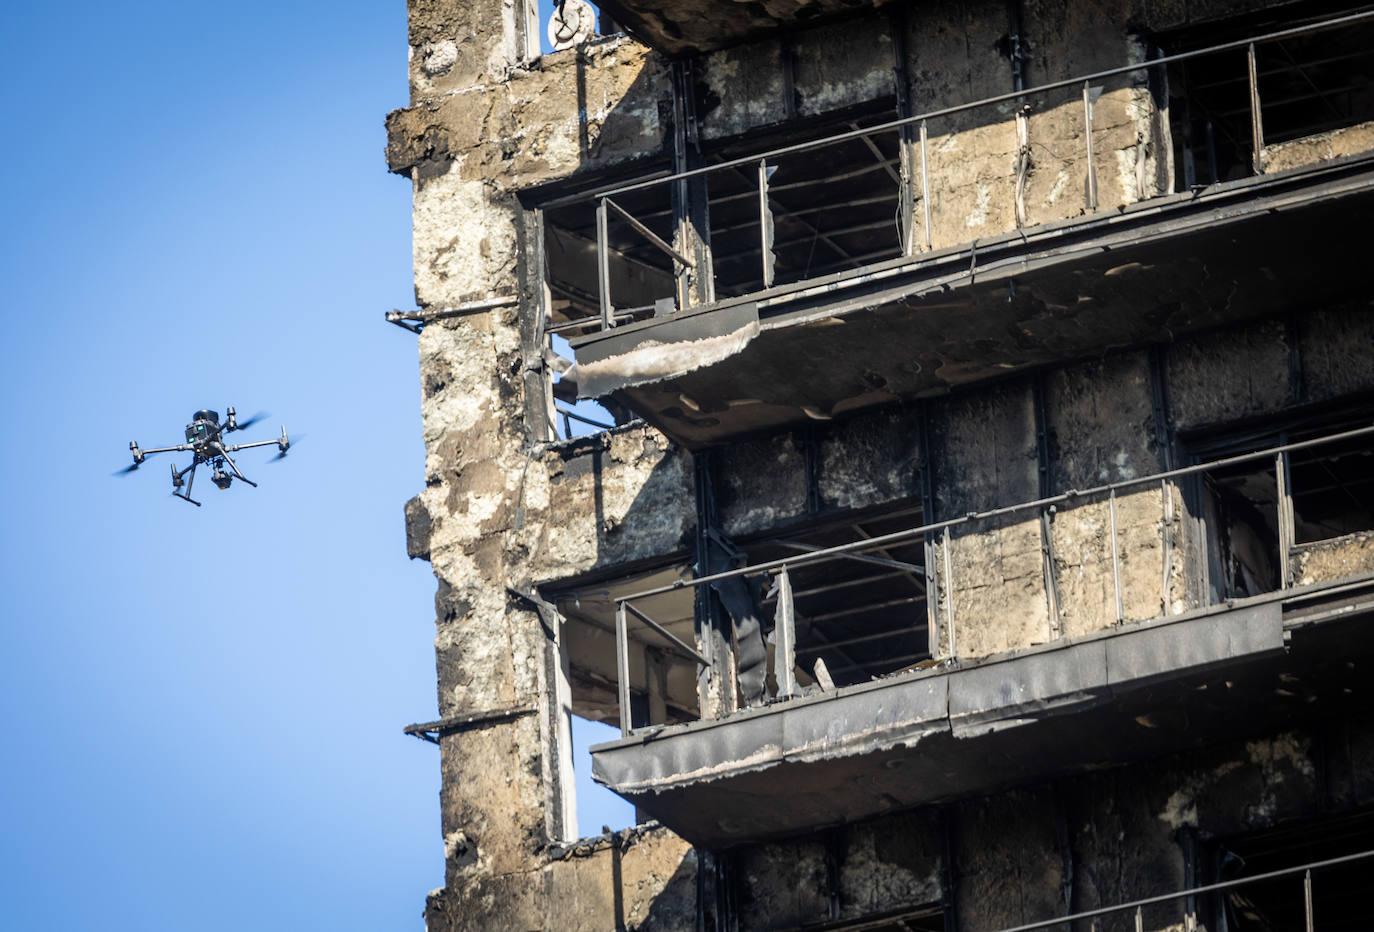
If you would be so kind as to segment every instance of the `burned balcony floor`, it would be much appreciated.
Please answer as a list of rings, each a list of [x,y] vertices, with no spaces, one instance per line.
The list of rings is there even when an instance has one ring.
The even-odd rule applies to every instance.
[[[1374,659],[1374,583],[1364,581],[1236,602],[1169,620],[1127,625],[1095,635],[938,670],[910,673],[736,714],[727,719],[643,730],[592,749],[594,777],[696,845],[727,846],[737,839],[779,837],[901,809],[992,792],[1004,787],[1165,754],[1302,720],[1313,708],[1368,706],[1372,698],[1364,671]]]
[[[574,339],[580,395],[613,398],[682,443],[701,447],[754,431],[824,420],[895,400],[927,396],[1015,371],[1303,307],[1317,308],[1363,294],[1364,230],[1374,213],[1374,156],[1361,157],[1230,182],[1200,191],[1159,197],[1113,212],[1035,227],[958,248],[888,261]]]

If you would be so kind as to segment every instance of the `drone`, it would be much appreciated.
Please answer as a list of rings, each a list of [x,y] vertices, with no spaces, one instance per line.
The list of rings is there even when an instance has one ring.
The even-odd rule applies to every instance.
[[[227,490],[236,477],[256,489],[257,485],[243,475],[229,454],[248,448],[276,445],[280,451],[274,459],[282,459],[292,445],[283,425],[280,438],[241,444],[225,444],[224,435],[248,428],[262,418],[258,414],[241,424],[236,421],[235,409],[231,406],[227,408],[226,421],[221,425],[217,411],[203,409],[195,412],[191,422],[185,429],[186,443],[161,448],[141,449],[135,440],[129,443],[134,463],[119,473],[126,474],[137,470],[148,455],[166,452],[193,452],[194,460],[180,471],[175,464],[170,465],[174,495],[198,507],[202,503],[190,498],[196,469],[200,464],[208,464],[213,470],[211,480],[220,490]]]

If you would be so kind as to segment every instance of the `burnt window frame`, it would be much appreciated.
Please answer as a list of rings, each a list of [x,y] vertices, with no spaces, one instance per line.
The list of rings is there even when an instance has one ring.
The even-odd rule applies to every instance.
[[[713,293],[722,299],[747,297],[772,287],[857,271],[865,266],[902,256],[908,231],[903,229],[902,130],[891,129],[796,153],[764,158],[771,151],[891,122],[901,116],[896,91],[823,115],[790,118],[735,135],[701,143],[702,167],[707,168],[739,159],[756,159],[755,168],[740,166],[706,172],[703,185],[707,235],[713,256]],[[861,247],[866,235],[890,225],[894,234],[889,245],[852,254],[844,246]],[[886,176],[872,182],[868,194],[857,198],[851,187],[838,186],[868,175]],[[849,218],[841,228],[826,228],[823,218],[826,209],[841,211]],[[834,203],[793,200],[831,187]],[[768,231],[761,230],[761,189],[768,191]],[[762,259],[765,241],[774,257],[770,275],[765,276]],[[835,151],[845,152],[846,166],[835,167]],[[734,263],[746,270],[736,277],[728,272]],[[891,217],[883,209],[890,201]],[[870,236],[874,243],[884,237]]]
[[[1374,437],[1364,436],[1276,454],[1274,459],[1263,459],[1189,476],[1185,489],[1197,528],[1197,542],[1202,546],[1197,555],[1204,605],[1262,594],[1293,586],[1291,563],[1303,551],[1374,532],[1374,470],[1364,484],[1372,487],[1363,527],[1351,526],[1339,533],[1315,537],[1303,530],[1320,524],[1317,518],[1304,518],[1301,501],[1319,493],[1332,492],[1337,496],[1351,491],[1333,474],[1335,486],[1313,490],[1304,482],[1294,482],[1294,462],[1301,468],[1319,461],[1333,446],[1339,451],[1326,460],[1349,456],[1374,456]],[[1363,395],[1320,405],[1310,405],[1232,423],[1192,428],[1177,437],[1184,465],[1198,465],[1227,457],[1330,436],[1374,423],[1374,397]],[[1228,575],[1223,560],[1226,550],[1216,528],[1230,507],[1232,517],[1239,519],[1244,511],[1252,529],[1256,512],[1260,513],[1271,536],[1264,537],[1270,564],[1267,586],[1252,592],[1250,584]],[[1272,475],[1273,504],[1249,501],[1249,509],[1233,497],[1237,478],[1263,474]],[[1217,471],[1232,481],[1230,501],[1213,492]],[[1274,509],[1272,523],[1263,513],[1261,506]]]
[[[1374,38],[1374,22],[1254,45],[1259,126],[1252,125],[1247,48],[1237,48],[1167,65],[1169,129],[1177,190],[1183,191],[1244,177],[1263,170],[1264,154],[1254,152],[1254,132],[1257,128],[1265,148],[1374,121],[1374,79],[1340,85],[1342,62],[1374,72],[1374,41],[1361,51],[1351,51],[1364,38]],[[1370,4],[1335,0],[1315,0],[1298,5],[1284,5],[1154,33],[1150,39],[1163,55],[1178,54],[1374,9]],[[1318,102],[1329,112],[1327,120],[1307,124],[1288,114],[1308,101]],[[1329,55],[1332,43],[1344,44],[1344,50]]]
[[[1310,864],[1374,849],[1374,807],[1367,806],[1344,812],[1282,822],[1269,828],[1203,840],[1199,842],[1199,885],[1230,881]],[[1198,903],[1209,928],[1224,932],[1261,932],[1266,928],[1303,928],[1305,907],[1304,875],[1296,873],[1203,895]],[[1341,890],[1333,901],[1331,886],[1344,881],[1344,895],[1360,903],[1367,899],[1363,885],[1369,862],[1357,862],[1312,872],[1312,903],[1316,929],[1346,932],[1367,927],[1367,909],[1353,919],[1347,915],[1342,925],[1322,914],[1334,905],[1340,907]],[[1247,920],[1243,912],[1247,909],[1257,914],[1258,921]],[[1267,927],[1265,922],[1279,922]]]
[[[936,647],[926,587],[926,543],[923,535],[889,547],[788,569],[794,604],[796,665],[820,688],[814,662],[819,658],[836,688],[902,674],[932,663]],[[801,557],[810,548],[835,546],[925,524],[921,496],[910,496],[875,507],[852,509],[829,509],[738,538],[732,543],[749,558],[746,566],[784,558],[790,553]],[[925,647],[891,657],[874,656],[884,643],[907,637],[925,640]],[[892,594],[851,606],[842,604],[846,590],[862,589],[870,592],[875,585],[887,585]],[[847,620],[868,611],[883,617],[882,630],[855,630]],[[777,599],[775,583],[760,598],[766,620],[771,622]],[[779,701],[770,653],[768,701]],[[902,631],[899,615],[909,607],[909,629]],[[919,590],[918,594],[903,594],[909,586]],[[819,607],[820,611],[806,612],[805,606]],[[857,677],[843,671],[858,671]]]

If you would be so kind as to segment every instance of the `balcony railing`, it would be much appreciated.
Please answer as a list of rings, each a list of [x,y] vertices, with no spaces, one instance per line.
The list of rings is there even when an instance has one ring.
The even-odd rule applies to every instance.
[[[1195,900],[1200,897],[1221,893],[1284,878],[1302,876],[1301,893],[1303,932],[1320,932],[1322,925],[1318,923],[1314,906],[1314,876],[1327,869],[1369,861],[1374,857],[1374,849],[1344,856],[1327,859],[1247,877],[1183,890],[1111,906],[1088,910],[1059,918],[1002,929],[998,932],[1045,932],[1053,930],[1074,928],[1077,922],[1127,914],[1133,918],[1135,932],[1145,932],[1145,908],[1170,904],[1183,904],[1186,916],[1184,929],[1199,928]]]
[[[789,574],[801,567],[845,559],[872,559],[871,554],[904,542],[925,540],[928,555],[941,550],[940,572],[934,576],[944,608],[935,614],[944,637],[931,636],[932,655],[943,649],[940,661],[953,662],[960,660],[959,637],[962,626],[979,624],[961,619],[955,607],[962,586],[984,585],[985,579],[958,580],[954,573],[955,532],[976,530],[978,525],[1013,518],[1044,520],[1061,509],[1106,502],[1114,619],[1099,619],[1099,629],[1128,621],[1123,594],[1122,558],[1140,550],[1140,537],[1134,549],[1123,552],[1117,502],[1122,493],[1159,490],[1160,595],[1156,619],[1178,612],[1171,609],[1170,589],[1176,570],[1171,555],[1177,543],[1176,504],[1180,499],[1182,480],[1251,464],[1272,464],[1277,495],[1278,582],[1265,593],[1247,592],[1256,599],[1296,596],[1292,560],[1307,545],[1297,542],[1292,501],[1295,491],[1291,480],[1290,457],[1302,451],[1327,449],[1353,440],[1374,439],[1374,426],[1367,426],[1139,477],[914,526],[910,528],[681,581],[616,598],[617,684],[622,735],[631,733],[630,644],[655,648],[671,659],[710,668],[705,645],[691,646],[637,605],[647,599],[686,588],[700,588],[737,576],[771,580],[776,597],[774,619],[774,667],[777,689],[771,701],[782,701],[800,694],[794,675],[797,654],[811,652],[821,645],[798,646],[794,595]],[[1198,595],[1199,608],[1234,600],[1219,585]],[[1059,612],[1053,584],[1046,584],[1042,593],[1051,619]],[[705,718],[712,706],[703,679],[698,676],[698,704]],[[1054,562],[1052,534],[1041,538],[1049,561]],[[909,630],[882,632],[860,640],[901,636]],[[936,599],[935,590],[926,599]]]
[[[1068,91],[1061,103],[1081,107],[1082,132],[1072,140],[1057,135],[1054,147],[1080,146],[1084,178],[1083,212],[1091,214],[1101,208],[1093,112],[1108,81],[1125,77],[1140,88],[1152,71],[1243,50],[1245,57],[1244,74],[1234,75],[1248,87],[1250,175],[1263,174],[1266,168],[1265,104],[1260,81],[1268,74],[1257,56],[1260,48],[1323,32],[1354,29],[1374,23],[1374,11],[1365,11],[1111,68],[826,136],[671,174],[657,175],[591,193],[552,200],[542,205],[545,211],[578,206],[595,209],[596,295],[582,294],[584,304],[599,303],[599,315],[560,322],[554,330],[604,330],[670,308],[681,311],[691,304],[711,303],[718,292],[765,293],[778,284],[774,215],[791,218],[810,240],[842,258],[821,269],[868,269],[877,260],[912,258],[935,247],[933,195],[941,185],[941,153],[929,141],[934,121],[951,121],[983,108],[1010,105],[1016,125],[1017,145],[1023,156],[1031,151],[1032,101]],[[857,143],[866,145],[898,188],[895,197],[867,198],[897,204],[896,235],[890,248],[852,250],[837,240],[843,235],[883,225],[874,221],[830,232],[803,217],[819,210],[850,209],[866,201],[840,194],[832,208],[812,203],[787,211],[778,203],[780,165],[812,172],[841,146]],[[755,216],[701,232],[705,241],[731,233],[754,237],[747,248],[697,252],[677,233],[685,230],[690,183],[708,180],[720,181],[721,199],[705,198],[714,213],[719,202],[757,203]],[[613,226],[623,245],[631,236],[625,226],[639,239],[634,240],[646,255],[661,254],[662,273],[679,281],[676,293],[633,307],[620,307],[612,290],[612,254],[626,255],[611,243]],[[1031,225],[1024,202],[1026,176],[1023,166],[1008,174],[1008,196],[1015,205],[1015,227]],[[756,268],[724,288],[718,269],[758,253]],[[797,282],[819,278],[809,256]],[[694,298],[680,284],[690,274],[700,279]],[[818,193],[840,178],[819,178],[809,191]],[[630,196],[647,205],[640,217],[626,205]],[[1135,194],[1142,199],[1172,192],[1143,189]],[[1279,70],[1295,69],[1311,84],[1301,67],[1284,65]],[[1059,152],[1056,157],[1068,165],[1069,153]],[[1285,98],[1275,104],[1292,105],[1298,98]]]

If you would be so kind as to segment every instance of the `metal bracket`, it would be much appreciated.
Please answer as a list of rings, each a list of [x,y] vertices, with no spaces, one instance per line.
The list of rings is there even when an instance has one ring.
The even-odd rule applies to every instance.
[[[439,320],[458,317],[502,307],[513,306],[519,303],[519,297],[515,295],[505,295],[492,298],[463,303],[456,306],[434,310],[419,309],[411,311],[394,310],[385,313],[386,321],[418,334],[429,323]]]
[[[408,725],[403,729],[404,733],[438,745],[441,737],[475,727],[534,714],[539,710],[534,705],[521,705],[443,718],[435,721]]]

